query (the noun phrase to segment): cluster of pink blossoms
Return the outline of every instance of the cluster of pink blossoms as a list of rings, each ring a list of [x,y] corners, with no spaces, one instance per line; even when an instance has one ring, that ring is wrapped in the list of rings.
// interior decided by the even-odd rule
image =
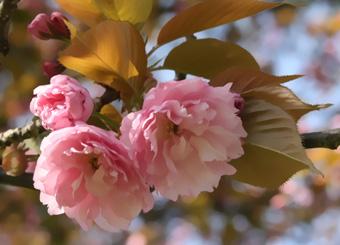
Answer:
[[[139,111],[131,113],[123,119],[120,138],[113,132],[85,124],[93,109],[93,103],[88,92],[75,80],[62,74],[51,78],[51,84],[38,87],[34,92],[36,96],[31,102],[31,111],[41,118],[44,126],[52,131],[41,143],[41,152],[34,174],[34,187],[41,191],[40,198],[42,203],[48,205],[48,212],[53,215],[64,213],[69,217],[74,219],[86,230],[95,223],[104,230],[111,231],[128,228],[130,221],[142,211],[147,212],[153,207],[153,197],[150,191],[151,187],[163,196],[175,201],[180,196],[196,196],[203,191],[212,191],[219,183],[221,176],[234,174],[236,170],[228,162],[243,155],[242,138],[246,137],[239,114],[240,97],[230,92],[230,85],[215,88],[208,85],[205,81],[198,79],[162,83],[146,94],[143,108]]]

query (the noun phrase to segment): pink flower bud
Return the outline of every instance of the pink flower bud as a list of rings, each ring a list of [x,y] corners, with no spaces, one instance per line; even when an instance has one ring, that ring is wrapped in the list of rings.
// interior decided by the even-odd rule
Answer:
[[[25,173],[25,171],[27,167],[27,162],[25,154],[25,151],[17,147],[17,145],[12,145],[10,146],[5,148],[5,149],[2,155],[2,167],[4,171],[7,175],[14,176],[19,176]]]
[[[65,23],[66,17],[61,14],[62,13],[57,12],[53,12],[50,16],[44,13],[38,14],[28,26],[28,30],[31,34],[37,38],[42,40],[57,39],[69,39],[70,37],[70,32],[66,24]]]
[[[45,61],[43,64],[43,71],[46,76],[50,78],[56,75],[58,75],[62,73],[65,69],[65,67],[56,60],[52,61]]]
[[[94,104],[88,90],[82,87],[78,81],[66,75],[57,75],[52,77],[49,85],[43,85],[34,89],[34,95],[37,95],[31,100],[30,109],[32,113],[40,118],[44,127],[51,130],[55,130],[76,125],[77,122],[86,122],[92,113],[94,106]]]

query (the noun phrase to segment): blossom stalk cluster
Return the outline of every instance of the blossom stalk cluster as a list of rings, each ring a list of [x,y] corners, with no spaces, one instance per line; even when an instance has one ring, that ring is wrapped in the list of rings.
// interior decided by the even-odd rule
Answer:
[[[218,184],[222,176],[235,174],[236,170],[229,162],[243,155],[242,141],[246,136],[239,113],[243,102],[240,96],[230,92],[230,84],[220,87],[213,87],[201,79],[174,81],[159,84],[144,96],[144,103],[141,110],[126,115],[123,119],[119,134],[86,124],[94,108],[89,92],[75,79],[62,75],[52,77],[50,85],[40,86],[34,90],[35,96],[31,103],[31,111],[42,120],[44,127],[52,132],[41,142],[41,153],[34,172],[34,187],[40,191],[40,201],[47,206],[49,214],[56,215],[64,213],[75,220],[86,230],[94,224],[107,231],[115,231],[128,228],[131,221],[142,211],[146,212],[153,208],[154,197],[149,189],[154,189],[155,193],[174,201],[181,197],[194,197],[205,191],[212,191]]]

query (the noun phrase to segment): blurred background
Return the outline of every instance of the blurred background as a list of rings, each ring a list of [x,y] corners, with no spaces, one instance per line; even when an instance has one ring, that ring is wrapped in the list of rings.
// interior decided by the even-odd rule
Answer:
[[[129,232],[111,234],[95,229],[85,232],[64,216],[48,216],[46,208],[40,204],[38,192],[14,187],[0,186],[0,244],[30,244],[35,245],[58,244],[104,245],[117,244],[140,245],[209,245],[232,244],[259,245],[263,244],[284,245],[307,244],[314,245],[340,245],[340,151],[316,149],[307,151],[318,168],[324,173],[324,177],[305,172],[298,173],[279,190],[267,190],[254,187],[224,178],[214,193],[203,193],[196,199],[183,199],[176,203],[167,201],[158,196],[156,206],[150,213],[141,215],[133,223]],[[300,132],[306,132],[340,127],[340,1],[332,0],[315,0],[310,2],[306,6],[298,9],[285,6],[242,20],[230,25],[216,28],[197,34],[198,37],[213,37],[236,42],[253,54],[264,70],[277,75],[304,74],[304,78],[286,84],[308,103],[333,103],[334,107],[320,112],[314,112],[302,119],[299,124]],[[54,11],[57,7],[52,1],[34,0],[20,0],[19,9],[14,16],[10,34],[11,50],[7,57],[0,57],[0,130],[25,125],[32,117],[28,110],[33,88],[48,81],[48,77],[43,74],[42,62],[55,60],[63,44],[57,41],[42,41],[32,38],[26,31],[27,26],[37,13]],[[145,36],[149,36],[148,50],[152,48],[159,29],[171,16],[198,1],[190,0],[160,0],[155,3],[154,11],[150,20],[143,29]],[[154,56],[154,60],[164,57],[171,48],[184,40],[178,40],[160,49]],[[167,71],[162,71],[154,74],[159,81],[174,79],[174,73]]]

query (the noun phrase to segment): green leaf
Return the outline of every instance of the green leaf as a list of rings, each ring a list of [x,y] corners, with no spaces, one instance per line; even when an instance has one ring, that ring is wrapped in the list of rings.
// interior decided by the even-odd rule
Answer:
[[[162,28],[158,37],[158,44],[163,44],[169,42],[178,38],[188,36],[196,32],[197,32],[241,19],[250,16],[254,15],[264,10],[270,9],[279,6],[281,3],[273,3],[257,0],[206,0],[181,12],[175,16]]]
[[[310,1],[311,0],[285,0],[280,2],[287,4],[288,4],[299,7],[299,6],[303,6],[307,5]]]
[[[215,76],[229,67],[238,66],[243,66],[255,69],[259,69],[259,66],[254,58],[248,51],[233,43],[221,41],[216,39],[200,39],[198,40],[189,40],[175,48],[170,53],[164,63],[163,68],[167,69],[171,69],[181,73],[195,75],[210,78]]]
[[[302,145],[301,140],[295,122],[292,117],[279,107],[262,100],[255,99],[246,101],[245,109],[242,113],[242,119],[245,128],[248,134],[246,141],[245,153],[243,157],[231,163],[239,170],[234,178],[250,184],[268,188],[276,188],[282,184],[298,171],[307,168],[317,171],[311,161],[307,156],[305,150]],[[252,169],[260,169],[253,173],[248,172]],[[281,171],[275,175],[273,171]],[[267,169],[265,166],[269,166]]]
[[[98,112],[94,112],[89,119],[87,123],[90,125],[91,125],[108,130],[116,132],[118,132],[120,127],[120,124],[117,123],[112,120],[107,116],[99,113]]]
[[[237,170],[236,174],[232,177],[242,182],[248,183],[252,185],[272,189],[274,189],[280,186],[288,180],[292,176],[297,172],[306,168],[306,166],[292,157],[283,153],[278,152],[272,149],[269,149],[263,146],[261,146],[254,144],[248,143],[243,146],[245,151],[245,155],[239,159],[232,161],[232,164]]]

